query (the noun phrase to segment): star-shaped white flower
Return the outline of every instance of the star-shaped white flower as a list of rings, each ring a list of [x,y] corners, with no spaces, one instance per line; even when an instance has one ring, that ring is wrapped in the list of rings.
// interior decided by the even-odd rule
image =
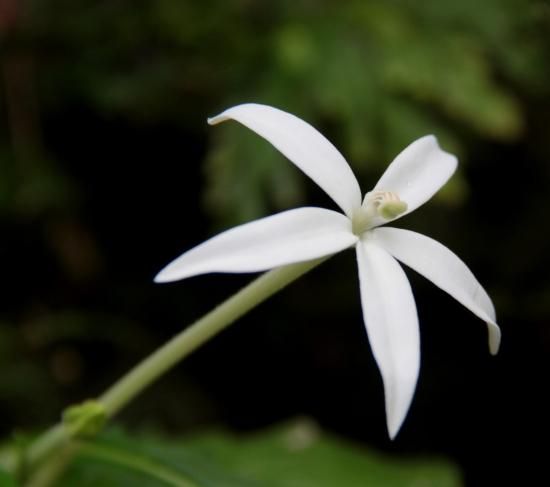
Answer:
[[[347,162],[334,146],[312,126],[293,115],[272,107],[256,104],[243,104],[229,109],[208,121],[212,125],[231,119],[238,121],[270,142],[324,190],[342,210],[344,214],[327,209],[307,207],[290,210],[229,229],[186,252],[163,269],[156,277],[156,282],[174,281],[205,273],[218,272],[240,273],[261,271],[331,255],[352,246],[356,248],[363,316],[372,351],[383,378],[388,433],[392,439],[397,434],[410,406],[416,386],[420,362],[419,326],[415,302],[408,280],[397,259],[418,272],[448,293],[488,325],[490,350],[494,355],[499,348],[500,336],[493,305],[488,295],[465,264],[447,248],[433,239],[408,230],[381,226],[414,210],[431,198],[447,181],[456,169],[457,159],[439,147],[436,138],[430,135],[416,140],[395,158],[371,192],[362,200],[359,184]]]

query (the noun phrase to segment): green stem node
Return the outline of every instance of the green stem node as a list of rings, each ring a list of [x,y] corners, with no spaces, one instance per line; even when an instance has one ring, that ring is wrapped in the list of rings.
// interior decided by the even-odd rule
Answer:
[[[105,407],[101,402],[94,400],[88,400],[83,403],[71,406],[64,411],[62,417],[62,421],[67,430],[68,434],[73,438],[82,438],[95,436],[103,427],[107,419],[107,412]]]

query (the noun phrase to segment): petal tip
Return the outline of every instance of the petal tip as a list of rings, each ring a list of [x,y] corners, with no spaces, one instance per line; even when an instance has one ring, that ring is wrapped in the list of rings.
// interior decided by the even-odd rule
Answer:
[[[432,143],[437,145],[438,147],[439,145],[439,143],[437,137],[433,134],[429,134],[422,137],[421,136],[421,140],[423,139],[424,141]]]
[[[187,276],[181,274],[176,271],[178,270],[173,269],[171,263],[163,269],[154,277],[153,282],[158,283],[167,283],[183,279]]]
[[[407,416],[408,408],[403,414],[388,414],[387,415],[387,428],[389,439],[393,442],[400,431],[403,424]]]
[[[457,159],[455,155],[449,152],[448,152],[442,148],[436,135],[432,134],[429,134],[424,136],[417,140],[424,142],[424,143],[433,145],[435,149],[437,149],[442,152],[447,156],[448,156],[450,160],[457,162]]]
[[[253,103],[242,103],[244,104],[235,105],[212,117],[207,117],[207,123],[210,125],[215,125],[233,118],[234,113],[240,109],[248,107],[253,108],[257,107],[262,108],[268,108],[273,110],[277,110],[276,109],[262,105]]]
[[[228,119],[222,114],[220,114],[215,116],[207,118],[207,123],[212,126],[220,123]]]
[[[396,416],[392,418],[388,416],[387,419],[387,428],[389,439],[393,442],[401,430],[407,416],[407,410],[404,415]]]
[[[489,350],[491,355],[493,356],[497,355],[500,348],[501,340],[501,333],[499,328],[497,324],[491,323],[487,323],[489,328]]]
[[[389,425],[387,426],[388,430],[388,434],[390,441],[394,441],[399,431],[399,428],[393,428]]]
[[[172,279],[167,278],[164,272],[162,271],[161,271],[154,277],[153,282],[156,283],[165,283],[170,281]]]

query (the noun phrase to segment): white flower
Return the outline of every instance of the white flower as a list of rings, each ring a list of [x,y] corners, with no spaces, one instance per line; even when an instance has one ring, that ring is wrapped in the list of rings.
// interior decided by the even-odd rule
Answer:
[[[417,271],[453,297],[488,325],[490,352],[496,354],[501,337],[493,305],[488,295],[465,264],[447,248],[433,239],[411,231],[380,226],[414,210],[431,198],[447,181],[456,169],[457,159],[439,147],[436,138],[430,135],[416,140],[395,158],[371,192],[362,200],[359,185],[348,163],[333,145],[313,127],[289,113],[267,106],[255,104],[243,104],[229,109],[208,121],[212,125],[231,119],[238,121],[270,142],[324,190],[342,210],[344,214],[327,209],[308,207],[290,210],[227,230],[185,253],[164,268],[156,277],[157,282],[172,281],[210,272],[255,272],[330,255],[352,246],[356,249],[363,316],[372,351],[383,378],[388,433],[392,439],[397,434],[410,406],[416,386],[420,362],[419,326],[414,298],[407,278],[397,260]]]

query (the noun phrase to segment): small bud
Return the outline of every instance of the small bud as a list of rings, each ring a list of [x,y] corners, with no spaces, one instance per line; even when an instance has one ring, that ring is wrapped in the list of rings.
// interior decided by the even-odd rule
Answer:
[[[107,419],[107,412],[104,405],[98,401],[94,400],[88,400],[80,404],[68,407],[63,413],[62,420],[64,425],[67,429],[71,437],[88,437],[93,436],[99,432],[103,427]]]

